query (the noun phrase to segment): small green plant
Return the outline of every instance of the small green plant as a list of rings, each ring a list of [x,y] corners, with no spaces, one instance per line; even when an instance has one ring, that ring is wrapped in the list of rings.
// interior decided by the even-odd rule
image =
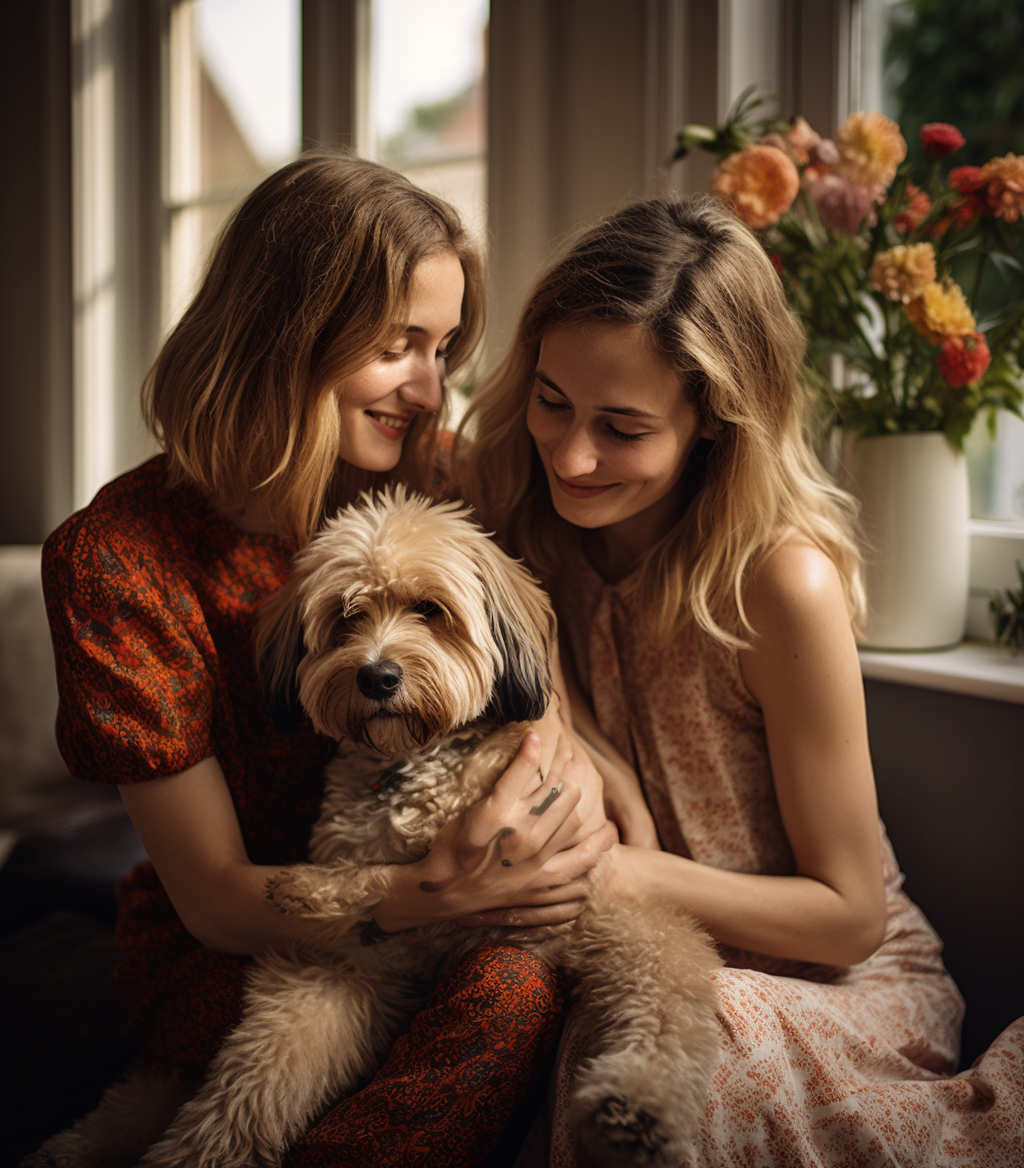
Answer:
[[[1017,651],[1024,650],[1024,563],[1017,561],[1016,566],[1020,583],[1020,589],[1009,588],[991,599],[989,608],[995,622],[996,641]]]

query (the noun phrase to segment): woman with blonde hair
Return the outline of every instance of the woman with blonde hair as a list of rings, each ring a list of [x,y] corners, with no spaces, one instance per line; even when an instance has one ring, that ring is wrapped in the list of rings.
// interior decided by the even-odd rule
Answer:
[[[955,1080],[962,1002],[940,959],[941,943],[901,888],[902,878],[878,817],[854,627],[863,600],[852,501],[827,478],[812,451],[810,399],[801,375],[805,338],[758,240],[722,205],[712,200],[661,198],[626,206],[572,240],[529,295],[507,358],[473,402],[455,446],[457,480],[507,546],[537,571],[554,598],[575,726],[605,777],[607,809],[622,834],[594,874],[622,898],[667,900],[697,915],[718,942],[727,966],[715,975],[721,999],[721,1065],[713,1080],[695,1163],[702,1165],[1010,1164],[1021,1143],[1021,1033],[1007,1032],[984,1067]],[[551,1164],[572,1165],[576,1155],[564,1119],[573,1069],[587,1054],[586,1039],[569,1023],[557,1081]],[[628,1101],[609,1099],[608,1118],[641,1155],[659,1147],[658,1114],[629,1111]],[[938,1135],[962,1138],[963,1148],[941,1159]],[[1003,1123],[976,1127],[993,1096]]]
[[[328,516],[362,489],[398,480],[428,491],[437,483],[434,434],[445,403],[445,375],[467,361],[480,335],[483,298],[480,261],[454,210],[384,167],[341,154],[310,153],[268,177],[245,199],[226,226],[195,298],[164,344],[145,386],[144,409],[164,453],[114,481],[49,537],[44,550],[44,581],[61,691],[58,742],[74,775],[117,785],[150,858],[118,887],[117,941],[125,954],[116,976],[128,1013],[128,1030],[144,1060],[187,1077],[201,1074],[240,1014],[250,954],[305,941],[310,925],[277,912],[265,898],[266,880],[278,867],[304,859],[332,745],[305,723],[288,732],[274,725],[257,685],[251,638],[256,609],[284,581],[293,555]],[[552,1042],[560,1010],[559,984],[540,960],[500,944],[472,955],[448,976],[369,1088],[328,1111],[288,1154],[291,1165],[480,1162],[492,1148]],[[485,839],[509,825],[538,842],[517,868],[491,870],[441,838],[424,862],[397,866],[392,889],[376,910],[372,940],[437,920],[512,908],[523,926],[561,925],[581,912],[582,879],[615,834],[603,822],[594,768],[575,757],[550,713],[499,782],[495,799],[466,811],[463,835]],[[529,816],[528,796],[539,766],[575,792],[549,824],[569,845],[549,858]],[[423,892],[425,877],[449,880],[444,898]]]

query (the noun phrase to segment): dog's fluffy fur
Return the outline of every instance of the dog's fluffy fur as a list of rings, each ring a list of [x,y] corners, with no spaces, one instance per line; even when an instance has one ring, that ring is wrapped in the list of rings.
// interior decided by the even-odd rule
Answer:
[[[449,924],[432,928],[425,943],[360,945],[352,929],[369,918],[387,889],[390,866],[423,858],[442,825],[487,793],[516,753],[527,722],[547,708],[553,617],[546,598],[524,568],[504,554],[457,504],[434,504],[399,489],[347,508],[299,554],[292,579],[266,605],[257,637],[262,672],[280,714],[293,713],[295,696],[318,730],[339,740],[338,755],[328,768],[323,808],[311,841],[311,863],[284,870],[269,882],[268,894],[281,909],[318,921],[316,942],[297,952],[265,955],[254,963],[243,1020],[220,1049],[202,1086],[141,1161],[148,1168],[241,1168],[252,1163],[274,1164],[325,1103],[348,1094],[370,1078],[422,999],[423,988],[469,948],[496,934]],[[597,1164],[680,1164],[693,1145],[717,1053],[716,993],[709,972],[721,963],[707,935],[685,914],[654,904],[601,903],[598,893],[570,933],[533,946],[546,958],[566,965],[578,978],[580,1006],[597,1052],[580,1073],[570,1116],[585,1155]],[[115,1157],[102,1151],[114,1113],[151,1084],[133,1075],[109,1091],[98,1112],[43,1147],[29,1162],[36,1166],[132,1163],[146,1142],[136,1131]]]

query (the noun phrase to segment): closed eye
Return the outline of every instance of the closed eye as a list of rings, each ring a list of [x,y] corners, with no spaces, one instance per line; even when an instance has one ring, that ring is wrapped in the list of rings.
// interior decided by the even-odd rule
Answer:
[[[537,403],[544,409],[550,412],[563,412],[571,408],[568,403],[547,398],[542,394],[538,394],[536,398]]]

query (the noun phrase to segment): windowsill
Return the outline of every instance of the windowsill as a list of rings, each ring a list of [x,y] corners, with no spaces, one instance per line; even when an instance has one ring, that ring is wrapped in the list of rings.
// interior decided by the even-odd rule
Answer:
[[[889,652],[861,649],[859,653],[863,676],[872,679],[1016,703],[1024,705],[1024,653],[1015,654],[1005,647],[982,641],[965,641],[949,649],[926,652]]]

